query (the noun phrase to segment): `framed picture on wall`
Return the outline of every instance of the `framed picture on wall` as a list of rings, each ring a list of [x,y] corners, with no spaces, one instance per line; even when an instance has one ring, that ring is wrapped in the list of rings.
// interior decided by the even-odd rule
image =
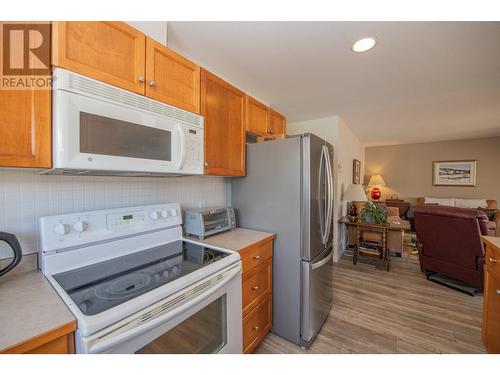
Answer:
[[[476,186],[477,160],[460,160],[456,161],[433,161],[433,186],[468,186],[472,187]]]
[[[360,176],[361,170],[360,172],[361,167],[361,163],[360,160],[354,159],[353,160],[353,172],[352,183],[355,184],[360,184]]]

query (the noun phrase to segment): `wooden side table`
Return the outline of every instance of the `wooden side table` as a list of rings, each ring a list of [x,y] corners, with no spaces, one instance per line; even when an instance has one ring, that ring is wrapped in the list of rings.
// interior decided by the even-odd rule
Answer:
[[[402,237],[404,234],[404,230],[409,228],[403,225],[385,224],[374,224],[359,222],[350,222],[347,218],[343,218],[338,222],[346,225],[348,230],[355,230],[355,235],[353,255],[353,264],[356,264],[358,260],[370,260],[376,263],[380,263],[385,267],[386,271],[390,271],[390,261],[389,252],[387,246],[387,239],[389,231],[396,231],[400,232]],[[380,233],[380,240],[377,244],[373,243],[376,248],[367,248],[361,240],[363,232]]]

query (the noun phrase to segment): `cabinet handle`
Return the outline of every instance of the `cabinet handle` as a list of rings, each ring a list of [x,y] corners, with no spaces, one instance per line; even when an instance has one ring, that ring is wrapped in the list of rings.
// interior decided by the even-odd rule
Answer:
[[[499,261],[495,259],[490,257],[488,260],[491,262],[499,262]]]
[[[257,286],[255,286],[253,287],[252,288],[253,291],[258,291],[259,289],[259,287]]]
[[[267,132],[269,134],[273,134],[273,130],[272,129],[268,129]]]
[[[157,85],[156,81],[153,80],[152,82],[151,80],[149,84],[151,88],[152,86],[153,88],[157,86]]]
[[[500,294],[500,289],[497,289],[496,292],[499,296]]]
[[[259,326],[255,326],[254,325],[253,330],[257,331],[261,328]]]
[[[259,260],[261,258],[260,255],[257,255],[253,257],[255,260]]]
[[[138,82],[142,83],[146,81],[145,80],[144,76],[139,76],[138,78]]]
[[[208,167],[208,162],[204,162],[204,166],[207,167]]]

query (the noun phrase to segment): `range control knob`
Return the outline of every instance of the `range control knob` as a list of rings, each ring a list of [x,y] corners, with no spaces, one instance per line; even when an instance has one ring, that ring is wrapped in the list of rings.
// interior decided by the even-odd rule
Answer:
[[[176,209],[172,209],[170,210],[170,214],[172,217],[176,217],[177,215],[177,211]]]
[[[152,220],[157,220],[159,216],[158,217],[158,212],[154,211],[149,214],[151,215],[149,215]]]
[[[87,230],[88,226],[89,225],[85,222],[79,221],[75,223],[74,222],[73,228],[75,231],[81,233]]]
[[[161,213],[161,217],[163,218],[167,218],[169,215],[168,211],[164,210],[162,210]]]
[[[59,224],[54,227],[54,231],[55,233],[60,235],[64,235],[70,232],[70,228],[68,224]]]

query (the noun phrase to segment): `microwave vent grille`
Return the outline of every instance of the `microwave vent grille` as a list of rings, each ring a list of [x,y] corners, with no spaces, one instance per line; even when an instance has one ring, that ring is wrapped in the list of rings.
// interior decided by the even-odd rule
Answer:
[[[122,89],[75,74],[69,74],[68,87],[69,91],[79,91],[86,94],[129,106],[145,111],[150,112],[194,126],[199,127],[203,127],[203,117],[154,100],[134,93],[128,92]]]

